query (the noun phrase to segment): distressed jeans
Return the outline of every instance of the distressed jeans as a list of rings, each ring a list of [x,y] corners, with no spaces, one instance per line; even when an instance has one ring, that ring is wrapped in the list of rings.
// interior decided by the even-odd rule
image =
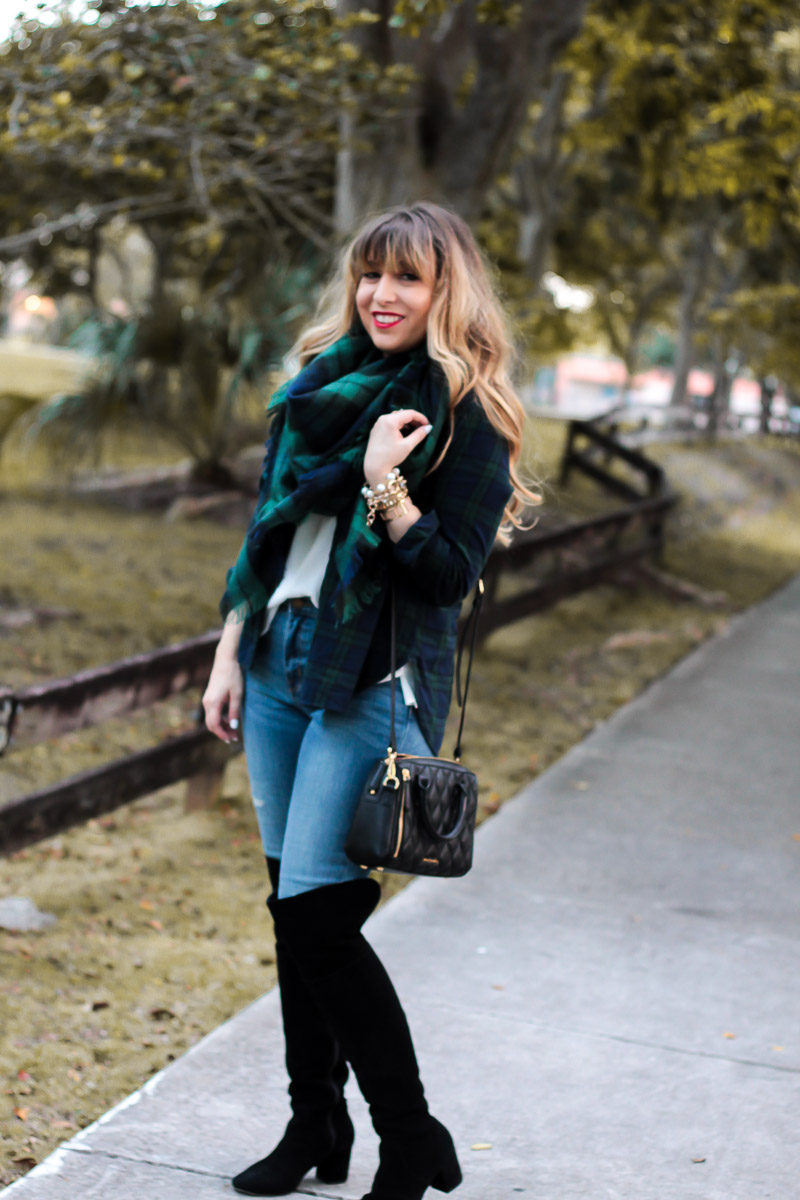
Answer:
[[[286,898],[322,886],[359,878],[367,872],[347,858],[343,849],[357,803],[370,769],[387,750],[390,724],[390,683],[380,683],[357,693],[344,713],[308,708],[295,700],[314,631],[317,611],[311,603],[289,602],[278,611],[266,635],[260,639],[252,665],[246,674],[242,732],[253,800],[265,854],[281,861],[279,898]],[[431,753],[417,723],[415,710],[403,703],[399,685],[395,727],[400,752],[426,755]]]

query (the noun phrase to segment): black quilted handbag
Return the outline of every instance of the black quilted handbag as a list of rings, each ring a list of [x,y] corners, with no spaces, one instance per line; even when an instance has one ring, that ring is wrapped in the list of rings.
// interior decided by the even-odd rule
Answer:
[[[391,618],[391,660],[392,664],[390,738],[386,757],[378,761],[371,771],[359,801],[344,850],[352,861],[368,868],[408,874],[450,877],[464,875],[471,868],[479,783],[474,773],[460,763],[461,741],[483,584],[479,581],[470,615],[461,640],[456,676],[461,714],[453,760],[397,753],[395,733],[395,605],[392,593]],[[460,661],[466,635],[471,626],[471,644],[462,700],[460,693]]]

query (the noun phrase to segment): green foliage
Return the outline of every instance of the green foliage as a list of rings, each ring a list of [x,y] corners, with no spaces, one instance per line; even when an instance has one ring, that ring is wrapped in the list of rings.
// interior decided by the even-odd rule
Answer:
[[[191,456],[196,478],[228,485],[233,477],[225,461],[250,441],[260,440],[264,432],[263,403],[253,404],[253,392],[277,366],[292,340],[299,308],[297,297],[307,297],[311,282],[311,269],[277,270],[265,271],[257,307],[236,324],[223,306],[195,310],[166,297],[152,310],[134,319],[123,319],[97,312],[74,332],[72,344],[94,358],[97,364],[79,392],[55,397],[36,412],[29,426],[29,436],[74,459],[99,459],[105,436],[130,427],[149,428],[161,433]]]
[[[640,355],[642,364],[646,367],[655,367],[668,368],[674,366],[675,354],[675,341],[664,328],[650,328],[642,340]]]
[[[711,0],[702,6],[678,0],[655,5],[639,0],[590,0],[582,28],[566,49],[557,67],[568,81],[555,114],[547,109],[554,91],[543,93],[531,108],[528,131],[519,146],[519,177],[534,175],[534,183],[504,189],[510,243],[521,239],[527,209],[549,224],[549,265],[571,282],[592,287],[597,302],[581,324],[590,341],[600,332],[606,344],[635,369],[648,329],[670,327],[683,337],[687,354],[726,358],[734,345],[744,351],[756,372],[768,361],[783,379],[796,378],[796,356],[787,344],[788,320],[753,337],[753,310],[770,306],[775,288],[800,290],[800,159],[800,45],[795,6],[784,0]],[[540,276],[542,264],[521,262],[516,269]],[[783,291],[780,311],[789,313]]]
[[[323,0],[232,0],[214,9],[185,1],[130,7],[122,0],[99,0],[89,7],[94,20],[73,20],[63,11],[59,24],[46,28],[26,19],[0,50],[0,164],[11,185],[3,190],[0,213],[7,236],[41,225],[40,246],[50,246],[59,217],[78,242],[106,212],[123,212],[137,219],[157,219],[162,226],[197,224],[193,232],[215,254],[218,240],[234,228],[255,227],[272,239],[287,229],[321,243],[328,227],[339,113],[355,91],[372,88],[383,101],[398,88],[347,39],[352,30],[372,19],[368,14],[339,19]]]
[[[368,12],[339,17],[325,0],[232,0],[215,8],[185,0],[142,6],[119,0],[96,0],[79,19],[64,11],[47,27],[32,19],[20,20],[0,50],[0,166],[7,184],[0,196],[0,257],[25,256],[38,286],[53,296],[84,291],[93,316],[77,335],[99,353],[99,367],[81,393],[58,398],[38,415],[33,432],[73,457],[89,453],[103,427],[134,419],[166,429],[195,458],[200,472],[223,474],[223,460],[254,429],[236,413],[241,393],[265,375],[291,341],[301,305],[306,312],[331,242],[333,192],[340,114],[365,94],[388,113],[408,73],[402,68],[383,70],[357,48],[352,34],[375,20]],[[148,296],[139,299],[129,320],[98,311],[98,263],[108,246],[110,222],[136,224],[154,249]]]
[[[0,167],[6,184],[0,196],[0,258],[25,256],[40,287],[55,295],[84,290],[93,295],[102,232],[114,217],[137,223],[155,247],[158,265],[157,294],[169,277],[197,281],[200,292],[243,297],[255,286],[262,264],[311,245],[328,254],[332,228],[332,204],[340,115],[363,96],[389,114],[409,75],[404,68],[381,69],[353,42],[355,32],[375,19],[367,12],[339,18],[325,0],[232,0],[213,9],[187,0],[131,7],[123,0],[94,0],[80,20],[61,9],[56,22],[44,27],[31,18],[20,21],[0,51]]]
[[[389,26],[408,36],[418,37],[427,26],[451,14],[453,9],[461,5],[463,0],[423,0],[395,0],[394,8],[388,22]],[[512,28],[518,25],[522,17],[523,3],[509,3],[504,0],[477,0],[475,6],[475,15],[478,22],[484,24],[492,24],[500,28]]]
[[[78,273],[92,284],[100,230],[118,212],[139,223],[158,251],[154,303],[169,282],[179,282],[198,312],[224,308],[233,322],[253,306],[263,263],[311,243],[328,253],[342,114],[352,121],[353,209],[397,200],[404,186],[444,198],[470,216],[481,210],[480,237],[499,268],[517,326],[538,361],[574,343],[601,340],[634,370],[649,359],[646,347],[653,330],[669,329],[678,359],[725,360],[736,348],[757,373],[768,369],[798,388],[800,371],[792,338],[800,249],[800,46],[795,7],[786,0],[665,0],[589,0],[580,32],[573,38],[581,6],[574,3],[553,44],[568,45],[548,75],[548,56],[532,61],[550,28],[536,4],[478,0],[365,0],[361,12],[322,0],[235,0],[211,9],[189,0],[129,8],[123,0],[96,0],[85,20],[64,17],[49,30],[23,19],[0,52],[0,163],[6,184],[0,199],[0,257],[24,252],[51,293],[75,290]],[[595,292],[596,304],[580,317],[557,308],[541,284],[547,268]],[[525,89],[513,51],[535,35],[522,67],[544,83]],[[244,378],[259,335],[253,330],[239,342]],[[762,317],[776,304],[779,322]]]

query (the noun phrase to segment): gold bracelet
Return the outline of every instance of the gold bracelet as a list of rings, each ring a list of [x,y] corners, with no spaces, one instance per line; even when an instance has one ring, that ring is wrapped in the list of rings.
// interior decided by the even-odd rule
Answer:
[[[379,510],[382,518],[385,522],[388,522],[405,515],[409,512],[411,507],[410,498],[406,495],[390,508]]]
[[[360,489],[367,503],[367,526],[372,526],[377,512],[383,514],[400,506],[408,499],[407,482],[396,467],[385,476],[385,482],[379,483],[373,488],[366,484]]]

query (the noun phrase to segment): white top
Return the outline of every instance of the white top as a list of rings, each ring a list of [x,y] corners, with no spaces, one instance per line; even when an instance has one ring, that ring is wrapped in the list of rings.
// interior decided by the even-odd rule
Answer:
[[[288,599],[307,596],[318,608],[321,588],[331,550],[335,529],[335,518],[311,513],[297,526],[292,540],[282,579],[268,601],[264,633],[268,629],[280,605]]]
[[[280,605],[288,599],[307,596],[318,608],[321,588],[331,551],[337,518],[310,512],[296,528],[287,558],[283,577],[268,601],[263,632],[268,630]],[[405,705],[417,707],[413,684],[413,675],[410,664],[404,664],[397,673],[397,678],[400,683]],[[392,677],[388,675],[382,682],[388,682]]]

